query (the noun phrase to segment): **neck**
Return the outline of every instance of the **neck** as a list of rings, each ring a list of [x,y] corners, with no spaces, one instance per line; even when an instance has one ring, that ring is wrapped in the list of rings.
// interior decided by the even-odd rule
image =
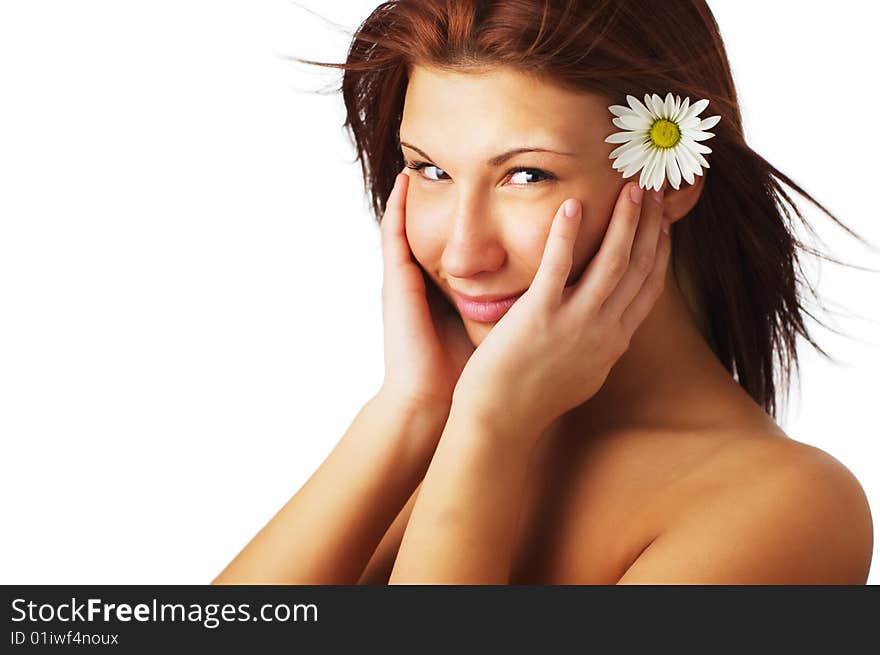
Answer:
[[[668,429],[695,429],[728,424],[735,420],[750,417],[767,419],[766,414],[736,382],[713,353],[699,329],[670,265],[663,291],[649,314],[633,334],[629,348],[612,368],[605,382],[597,394],[559,419],[554,429],[576,426],[579,433],[601,434],[641,428]]]

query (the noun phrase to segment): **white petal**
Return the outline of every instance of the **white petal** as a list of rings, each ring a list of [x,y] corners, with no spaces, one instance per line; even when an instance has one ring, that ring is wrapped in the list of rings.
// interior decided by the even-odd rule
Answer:
[[[650,186],[653,186],[652,181],[656,179],[657,171],[663,167],[663,149],[655,149],[652,159],[652,163],[648,181]]]
[[[657,180],[660,179],[662,185],[663,175],[666,171],[663,156],[664,150],[657,150],[657,161],[651,171],[651,176],[648,180],[648,188],[659,192],[659,188],[657,185]]]
[[[622,169],[632,161],[642,150],[641,144],[637,142],[626,143],[627,149],[617,156],[612,163],[612,167],[616,169]]]
[[[643,168],[646,163],[644,159],[640,159],[626,167],[623,168],[621,172],[624,178],[630,177],[636,173]]]
[[[651,119],[651,115],[648,109],[638,99],[630,95],[626,96],[627,101],[635,114],[639,115],[644,116]]]
[[[622,171],[624,178],[629,177],[634,174],[640,170],[646,165],[647,161],[647,152],[644,157],[631,164],[626,167],[624,167]]]
[[[709,99],[701,99],[692,105],[684,117],[684,121],[688,118],[694,117],[698,115],[707,107],[709,103]]]
[[[639,147],[627,152],[618,158],[614,166],[617,168],[625,168],[630,164],[640,160],[644,160],[648,153],[648,149],[640,144]]]
[[[663,117],[668,119],[672,116],[675,105],[675,101],[673,96],[671,92],[668,92],[664,104],[664,112]]]
[[[678,125],[680,129],[694,129],[700,124],[700,119],[696,117],[692,117],[685,120],[679,121]]]
[[[638,141],[630,141],[615,148],[609,155],[609,159],[615,159],[631,149],[638,146]]]
[[[671,149],[664,150],[664,155],[660,169],[658,172],[660,176],[660,189],[663,185],[667,179],[668,162],[673,158],[673,154]]]
[[[688,110],[689,106],[690,99],[687,97],[685,97],[684,101],[679,109],[673,117],[673,121],[678,123]]]
[[[636,130],[646,130],[650,128],[652,123],[651,119],[643,116],[631,116],[629,117],[621,117],[617,119],[623,123],[625,129]]]
[[[640,132],[618,132],[610,135],[605,139],[605,143],[623,143],[639,137],[640,136]]]
[[[700,122],[696,128],[697,130],[701,130],[705,131],[710,129],[716,125],[721,119],[721,116],[715,116],[707,117]]]
[[[687,146],[691,152],[698,152],[708,154],[712,152],[712,149],[708,147],[701,143],[696,142],[686,136],[683,141]]]
[[[682,131],[682,135],[691,139],[694,141],[701,141],[709,139],[715,136],[712,132],[707,132],[697,131],[686,129]]]
[[[618,116],[630,115],[635,113],[629,107],[625,107],[620,105],[613,105],[608,107],[609,111],[615,115]]]
[[[666,162],[666,171],[667,177],[673,189],[678,190],[680,185],[681,177],[677,162],[677,159],[673,150],[669,150]]]
[[[686,148],[680,148],[677,154],[679,161],[687,165],[688,169],[694,174],[698,175],[701,174],[699,164],[692,153]],[[694,182],[690,181],[688,182],[692,184]]]
[[[660,191],[663,186],[665,179],[665,167],[661,159],[661,163],[658,165],[653,174],[654,176],[654,182],[653,187],[656,191]]]
[[[622,171],[635,166],[643,166],[647,163],[648,157],[648,153],[644,151],[636,151],[634,155],[632,152],[627,153],[629,157],[623,161],[618,157],[611,166],[614,170]]]
[[[642,171],[639,181],[639,185],[645,188],[648,188],[652,179],[652,174],[657,162],[659,150],[653,149],[650,153],[648,161]]]
[[[621,145],[614,149],[609,155],[609,159],[613,159],[621,156],[632,149],[641,149],[643,145],[642,140],[634,139],[627,143]]]
[[[676,149],[676,157],[683,177],[687,183],[692,185],[694,181],[693,173],[689,161],[683,153],[686,152],[680,147]]]
[[[655,114],[658,117],[662,117],[664,108],[663,101],[657,94],[653,94],[651,97],[652,106]]]
[[[677,115],[680,110],[681,104],[681,100],[679,96],[675,96],[675,100],[673,108],[669,118],[670,121],[674,121],[674,117]]]
[[[658,153],[657,161],[652,173],[651,187],[658,191],[662,188],[662,185],[665,178],[665,163],[667,150],[660,150]]]
[[[646,188],[647,175],[650,170],[651,157],[649,156],[648,160],[645,163],[641,170],[641,173],[639,177],[638,183],[640,188]]]
[[[705,168],[709,168],[708,162],[699,151],[698,148],[705,147],[698,143],[685,139],[682,143],[682,147],[686,150],[688,154],[692,159],[692,163],[697,162]],[[698,167],[695,172],[700,173]]]

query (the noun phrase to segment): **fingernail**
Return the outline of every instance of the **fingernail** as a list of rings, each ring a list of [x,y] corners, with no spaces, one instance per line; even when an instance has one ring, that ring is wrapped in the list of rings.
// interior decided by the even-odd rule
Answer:
[[[670,232],[670,224],[664,221],[661,226],[662,231],[669,236]]]
[[[664,193],[663,189],[662,189],[658,191],[654,190],[653,189],[651,193],[653,198],[657,203],[662,204],[663,201]]]
[[[578,211],[578,204],[574,199],[570,199],[565,202],[564,212],[567,217],[572,218],[576,216]]]
[[[633,202],[638,205],[641,204],[642,199],[644,190],[636,184],[630,186],[630,195]]]

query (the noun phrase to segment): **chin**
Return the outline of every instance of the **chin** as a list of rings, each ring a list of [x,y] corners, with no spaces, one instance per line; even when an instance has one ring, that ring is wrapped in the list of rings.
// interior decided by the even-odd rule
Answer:
[[[478,347],[485,338],[489,331],[494,327],[495,323],[483,323],[466,319],[462,319],[466,332],[470,340],[474,347]]]

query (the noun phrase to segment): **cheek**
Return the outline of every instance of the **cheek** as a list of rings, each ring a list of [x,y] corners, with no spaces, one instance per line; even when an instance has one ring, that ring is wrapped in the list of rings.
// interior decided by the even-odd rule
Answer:
[[[543,212],[547,218],[537,217],[523,207],[508,209],[495,237],[513,265],[522,270],[536,272],[540,264],[555,209]],[[414,202],[411,197],[407,203],[405,230],[410,248],[416,261],[430,273],[439,270],[443,253],[447,243],[446,216],[442,208],[433,207],[428,203]],[[579,276],[597,252],[607,229],[616,199],[610,195],[602,198],[595,197],[584,204],[584,214],[573,254],[573,271]]]
[[[480,236],[489,244],[504,250],[507,257],[512,265],[519,269],[536,271],[540,263],[550,226],[550,219],[545,220],[537,219],[533,216],[522,217],[510,210],[505,217],[500,221],[494,234]],[[429,270],[439,269],[444,252],[448,245],[449,234],[448,217],[441,211],[427,208],[412,211],[408,210],[405,228],[407,238],[414,257],[422,266]]]
[[[405,230],[408,243],[415,259],[424,267],[429,270],[436,267],[442,254],[445,238],[440,217],[432,214],[431,210],[418,207],[412,203],[408,203]]]
[[[612,194],[594,195],[589,202],[584,204],[584,214],[578,237],[574,247],[573,270],[579,276],[597,254],[610,224],[613,210],[616,203],[616,196]]]
[[[511,258],[518,258],[521,265],[536,274],[543,257],[546,241],[550,231],[551,220],[533,221],[532,224],[522,223],[518,229],[510,231],[508,241],[508,253]]]

